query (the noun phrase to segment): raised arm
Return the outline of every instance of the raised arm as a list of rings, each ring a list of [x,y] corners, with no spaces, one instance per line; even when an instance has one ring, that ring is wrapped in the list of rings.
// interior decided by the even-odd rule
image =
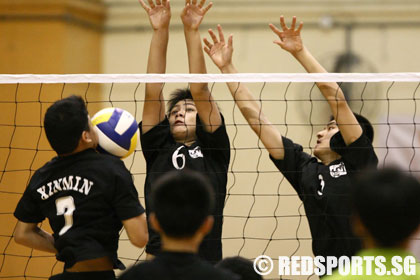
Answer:
[[[143,0],[138,0],[147,13],[149,18],[150,23],[153,29],[153,34],[150,46],[147,69],[147,73],[166,73],[166,64],[167,48],[169,36],[169,25],[171,16],[170,1],[168,0],[154,0],[148,0],[149,6],[145,4]],[[162,91],[163,87],[163,83],[151,83],[146,85],[145,99],[143,108],[142,127],[142,132],[145,133],[158,124],[165,118],[165,105]]]
[[[348,104],[342,91],[338,84],[334,82],[318,82],[317,85],[330,107],[335,120],[346,144],[349,145],[360,137],[362,133],[362,129]],[[328,73],[312,55],[309,51],[303,44],[301,39],[300,32],[303,26],[302,21],[296,30],[296,17],[293,17],[292,23],[290,28],[287,27],[284,21],[284,17],[280,16],[280,23],[282,30],[280,30],[272,24],[269,25],[273,32],[279,36],[279,40],[273,41],[283,49],[292,54],[301,65],[305,68],[308,73]]]
[[[227,85],[238,107],[250,126],[257,135],[272,157],[279,160],[283,159],[284,157],[283,141],[280,133],[270,122],[264,115],[258,102],[251,93],[244,83],[230,82]],[[213,42],[212,44],[206,39],[204,39],[205,46],[204,49],[209,56],[222,73],[229,74],[238,73],[232,62],[233,44],[233,38],[231,34],[226,43],[222,28],[219,24],[218,26],[219,40],[210,28],[209,33]]]
[[[199,26],[208,10],[212,7],[211,1],[206,7],[204,7],[206,0],[200,0],[199,4],[196,0],[186,0],[186,4],[182,13],[181,18],[184,25],[184,31],[188,53],[189,69],[190,73],[194,73],[203,74],[207,73],[201,42],[199,31]],[[191,91],[200,119],[203,124],[206,131],[212,133],[222,124],[222,122],[219,110],[208,88],[208,83],[192,83],[190,86]]]

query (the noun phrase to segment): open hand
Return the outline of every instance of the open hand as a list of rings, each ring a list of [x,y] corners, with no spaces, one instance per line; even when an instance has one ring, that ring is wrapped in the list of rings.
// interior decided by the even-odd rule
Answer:
[[[162,29],[164,28],[168,28],[169,26],[171,16],[170,1],[168,0],[155,0],[156,4],[155,4],[153,0],[148,0],[149,6],[145,4],[144,0],[139,0],[140,3],[145,10],[148,14],[151,25],[154,30]]]
[[[293,54],[300,52],[303,48],[303,44],[301,39],[300,32],[304,24],[301,22],[296,30],[296,18],[294,15],[290,29],[286,26],[283,15],[280,18],[280,23],[282,30],[280,30],[272,24],[269,25],[273,32],[279,36],[279,40],[275,40],[274,43],[278,45],[285,50]]]
[[[204,7],[206,0],[202,0],[197,4],[197,0],[186,0],[186,4],[181,14],[181,18],[185,28],[195,30],[197,30],[203,19],[208,10],[212,7],[213,3],[211,2],[205,7]]]
[[[226,44],[222,28],[220,25],[217,26],[219,35],[219,40],[211,29],[208,30],[213,42],[213,44],[209,42],[205,37],[203,40],[205,45],[204,50],[209,56],[218,68],[222,69],[232,63],[233,43],[233,35],[228,36],[228,41]]]

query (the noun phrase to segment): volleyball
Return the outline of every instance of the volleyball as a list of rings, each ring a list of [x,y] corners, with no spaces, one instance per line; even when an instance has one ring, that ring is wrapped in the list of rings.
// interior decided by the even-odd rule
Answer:
[[[99,152],[109,154],[122,158],[129,156],[135,149],[137,145],[139,137],[139,132],[138,125],[134,117],[128,111],[118,108],[106,108],[97,112],[92,119],[92,123],[98,135],[99,143],[97,149]]]

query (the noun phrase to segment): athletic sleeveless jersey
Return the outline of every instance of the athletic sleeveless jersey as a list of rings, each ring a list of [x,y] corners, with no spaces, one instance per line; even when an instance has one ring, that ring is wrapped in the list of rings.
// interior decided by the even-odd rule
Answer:
[[[66,267],[71,267],[75,262],[107,256],[113,260],[115,268],[125,268],[117,257],[119,233],[122,227],[121,221],[138,216],[145,212],[139,201],[138,196],[130,173],[120,159],[113,156],[99,154],[92,148],[73,155],[62,157],[56,157],[35,172],[27,188],[18,204],[14,214],[18,220],[28,223],[39,223],[47,217],[54,233],[55,246],[58,252],[57,259],[64,262]]]
[[[211,232],[206,237],[200,247],[199,254],[202,258],[212,262],[218,262],[222,257],[222,246],[221,242],[224,202],[226,193],[227,175],[230,157],[230,144],[222,115],[222,124],[217,130],[212,133],[205,132],[197,114],[196,125],[196,132],[197,140],[189,147],[175,141],[170,132],[169,122],[167,118],[163,121],[144,134],[141,131],[141,143],[143,152],[147,166],[147,173],[145,183],[145,193],[146,211],[147,215],[151,212],[149,200],[151,191],[155,182],[161,175],[173,170],[177,170],[188,169],[197,171],[208,177],[210,183],[214,190],[215,194],[216,207],[213,213],[215,221]],[[146,252],[152,254],[157,254],[160,249],[160,236],[149,225],[149,242],[146,248]],[[142,130],[142,123],[139,124],[140,130]]]

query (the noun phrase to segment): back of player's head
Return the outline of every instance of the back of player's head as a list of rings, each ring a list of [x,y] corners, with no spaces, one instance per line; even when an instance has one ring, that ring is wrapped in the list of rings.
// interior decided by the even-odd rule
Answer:
[[[180,101],[188,99],[193,99],[190,89],[186,88],[184,89],[179,89],[175,91],[171,94],[167,104],[168,110],[167,108],[167,113],[169,116],[169,114],[177,103]]]
[[[362,129],[365,135],[370,141],[372,143],[374,139],[374,130],[372,125],[368,119],[361,115],[353,112],[353,113]],[[334,120],[334,118],[335,117],[331,116],[330,120]]]
[[[62,154],[70,153],[76,149],[83,131],[89,130],[88,113],[84,100],[80,97],[75,95],[57,101],[47,109],[44,119],[44,126],[47,138],[51,146],[59,155]]]
[[[217,262],[216,267],[227,270],[236,274],[240,276],[242,280],[261,280],[263,279],[261,275],[257,274],[254,268],[253,262],[249,261],[249,260],[242,257],[236,256],[238,257],[233,257],[225,258],[218,263]]]
[[[381,247],[392,247],[396,246],[407,239],[420,225],[420,183],[415,178],[404,172],[394,168],[386,168],[386,169],[374,171],[366,171],[354,181],[352,196],[355,214],[359,217],[362,223],[370,234]]]
[[[166,174],[158,180],[153,188],[151,196],[151,208],[155,215],[163,232],[168,236],[178,238],[192,237],[204,222],[207,217],[211,215],[214,205],[214,195],[206,177],[202,174],[197,172],[186,170],[181,171],[173,171]]]
[[[355,113],[354,114],[355,116],[363,131],[363,132],[370,141],[371,142],[373,142],[374,136],[374,130],[372,125],[368,119],[359,114]]]

